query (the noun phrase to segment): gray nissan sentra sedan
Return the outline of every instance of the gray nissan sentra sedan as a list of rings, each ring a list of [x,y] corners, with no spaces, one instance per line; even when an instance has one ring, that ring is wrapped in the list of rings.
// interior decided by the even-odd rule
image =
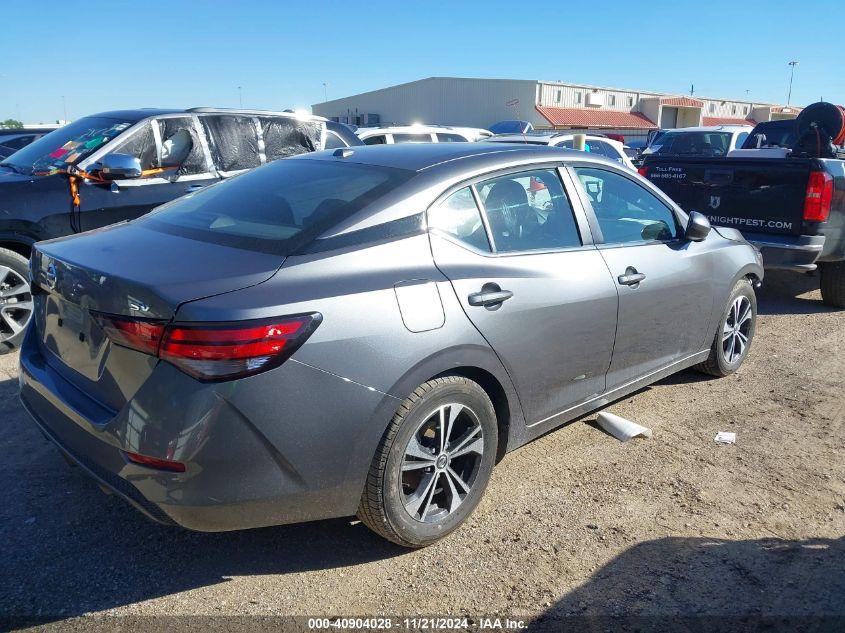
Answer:
[[[756,326],[755,286],[763,276],[759,255],[734,229],[710,228],[703,215],[683,212],[651,184],[615,163],[580,152],[543,147],[456,143],[370,147],[319,152],[276,162],[174,201],[135,221],[39,244],[31,259],[35,313],[20,355],[21,400],[45,434],[93,476],[155,520],[204,531],[229,530],[354,515],[384,537],[407,547],[425,546],[455,530],[478,505],[498,458],[549,430],[688,366],[722,377],[736,370],[746,357]]]

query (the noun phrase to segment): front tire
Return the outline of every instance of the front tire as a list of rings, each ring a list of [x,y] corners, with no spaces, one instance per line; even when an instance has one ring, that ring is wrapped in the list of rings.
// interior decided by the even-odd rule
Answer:
[[[830,306],[838,308],[845,308],[845,261],[838,261],[836,262],[824,262],[819,264],[821,292],[823,303]]]
[[[498,438],[496,415],[489,396],[477,383],[460,376],[447,376],[426,382],[401,404],[384,434],[372,462],[358,512],[359,519],[377,534],[403,547],[417,548],[429,545],[453,532],[468,518],[479,502],[488,483],[495,460]]]
[[[12,250],[0,248],[0,355],[8,353],[18,348],[23,338],[26,327],[31,319],[33,312],[33,304],[31,290],[29,282],[29,268],[27,259]]]
[[[700,371],[718,377],[723,377],[735,372],[741,365],[748,353],[756,329],[757,307],[756,297],[751,282],[744,278],[737,282],[732,291],[722,316],[707,359],[694,368]]]

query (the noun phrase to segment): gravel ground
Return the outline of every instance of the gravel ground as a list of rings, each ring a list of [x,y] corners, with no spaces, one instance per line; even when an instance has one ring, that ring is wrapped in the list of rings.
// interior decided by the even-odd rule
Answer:
[[[593,415],[570,424],[507,456],[497,467],[481,506],[459,532],[426,550],[409,552],[383,542],[355,521],[341,520],[223,534],[201,534],[153,525],[114,496],[106,496],[77,468],[70,468],[28,420],[16,398],[16,357],[0,357],[0,448],[0,615],[45,617],[57,626],[82,627],[81,615],[361,614],[497,614],[549,623],[571,616],[845,615],[845,393],[845,312],[826,309],[820,302],[815,278],[772,273],[761,291],[758,333],[749,359],[736,375],[716,381],[691,372],[679,374],[612,405],[609,410],[654,428],[654,438],[621,443],[596,428]],[[721,430],[737,432],[736,446],[715,445],[713,436]]]

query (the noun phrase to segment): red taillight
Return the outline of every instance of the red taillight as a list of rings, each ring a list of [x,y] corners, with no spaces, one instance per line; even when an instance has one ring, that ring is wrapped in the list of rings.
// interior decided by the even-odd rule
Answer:
[[[816,221],[821,222],[827,220],[830,212],[831,203],[833,195],[834,183],[832,176],[826,172],[820,171],[812,171],[807,184],[803,215],[803,219],[807,221]]]
[[[640,176],[645,177],[643,178],[647,177],[648,171],[648,167],[644,166],[640,166],[637,170]]]
[[[185,472],[186,468],[184,463],[152,457],[128,451],[122,451],[129,461],[141,465],[152,468],[174,472]]]
[[[166,326],[165,321],[138,319],[99,314],[95,314],[94,318],[110,340],[120,345],[152,355],[156,354]]]
[[[117,344],[159,357],[201,381],[223,381],[255,374],[280,365],[302,345],[321,322],[322,317],[318,312],[279,318],[227,323],[182,323],[166,324],[160,321],[149,321],[99,314],[95,318],[109,338]]]

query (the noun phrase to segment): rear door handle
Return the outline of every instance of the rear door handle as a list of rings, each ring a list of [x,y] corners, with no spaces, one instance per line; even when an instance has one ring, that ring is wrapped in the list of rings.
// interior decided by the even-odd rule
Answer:
[[[488,289],[486,284],[482,291],[468,295],[468,299],[470,306],[482,306],[488,308],[497,307],[513,296],[513,292],[506,290],[500,290],[497,285],[495,289]]]
[[[629,266],[623,275],[618,276],[618,282],[622,285],[635,287],[646,278],[646,275],[638,272],[634,267]]]

